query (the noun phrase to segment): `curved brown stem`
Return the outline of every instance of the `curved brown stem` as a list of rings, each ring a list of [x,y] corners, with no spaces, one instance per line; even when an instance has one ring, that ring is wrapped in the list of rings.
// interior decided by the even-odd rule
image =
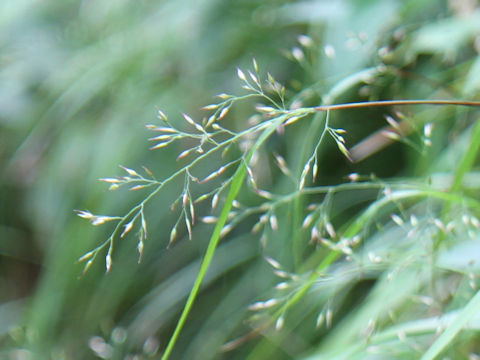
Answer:
[[[359,102],[338,104],[328,105],[324,105],[313,108],[318,111],[340,110],[344,109],[373,107],[386,106],[415,105],[446,105],[469,106],[480,106],[480,101],[471,101],[449,100],[383,100],[379,101],[375,101]]]

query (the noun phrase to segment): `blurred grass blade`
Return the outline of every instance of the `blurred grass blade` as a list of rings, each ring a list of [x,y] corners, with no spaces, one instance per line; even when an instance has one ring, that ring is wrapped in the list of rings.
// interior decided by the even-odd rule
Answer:
[[[453,192],[459,191],[465,174],[471,169],[474,163],[480,148],[480,121],[477,121],[473,128],[470,143],[468,147],[465,155],[462,159],[456,171],[451,190]]]
[[[475,295],[465,307],[461,311],[455,319],[438,338],[430,347],[426,353],[421,357],[421,360],[432,360],[436,358],[440,353],[450,345],[461,330],[480,310],[480,291],[475,294]]]

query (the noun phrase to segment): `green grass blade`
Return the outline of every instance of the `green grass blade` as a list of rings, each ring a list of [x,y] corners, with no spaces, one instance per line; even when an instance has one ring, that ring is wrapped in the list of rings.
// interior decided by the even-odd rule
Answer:
[[[197,295],[206,273],[210,265],[217,246],[220,239],[220,234],[222,229],[225,225],[233,203],[240,190],[246,175],[246,165],[242,161],[234,175],[224,204],[215,227],[212,234],[193,286],[174,331],[170,339],[161,360],[168,359],[179,336],[194,303],[196,299]],[[272,120],[250,150],[245,160],[247,164],[254,153],[286,118],[282,116]]]
[[[454,179],[451,190],[453,192],[460,190],[464,176],[471,169],[473,165],[477,155],[480,148],[480,122],[477,122],[474,126],[471,137],[470,143],[467,151],[465,155],[462,159],[456,171]]]
[[[460,331],[468,322],[474,315],[480,311],[480,290],[460,312],[456,318],[446,329],[442,334],[430,347],[426,353],[422,356],[421,360],[432,360],[436,358],[441,352],[449,346]]]

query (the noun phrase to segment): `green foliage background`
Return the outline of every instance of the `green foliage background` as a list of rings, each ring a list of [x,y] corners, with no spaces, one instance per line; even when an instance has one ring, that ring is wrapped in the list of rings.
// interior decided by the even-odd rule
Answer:
[[[97,178],[124,175],[118,164],[133,168],[147,167],[162,179],[185,163],[174,159],[187,145],[180,142],[160,151],[149,151],[147,123],[155,123],[158,107],[182,128],[181,110],[196,118],[203,116],[198,108],[211,103],[215,93],[241,93],[236,67],[249,68],[254,56],[263,72],[267,71],[287,87],[287,100],[301,100],[305,106],[319,105],[328,93],[332,103],[389,99],[477,98],[480,85],[480,13],[473,2],[417,0],[259,1],[61,1],[9,0],[0,3],[0,357],[15,359],[143,359],[159,357],[167,343],[190,290],[213,227],[197,223],[192,242],[182,229],[175,245],[166,249],[175,215],[169,208],[183,184],[159,195],[147,208],[148,232],[142,263],[138,264],[135,236],[122,239],[116,247],[112,270],[106,275],[100,258],[84,276],[77,258],[109,236],[111,225],[93,228],[74,215],[73,209],[88,209],[96,214],[124,215],[143,195],[134,191],[110,192]],[[320,282],[288,312],[283,330],[265,329],[226,354],[220,346],[251,331],[249,304],[275,296],[274,285],[280,281],[262,256],[272,257],[303,282],[328,251],[308,245],[309,233],[293,228],[304,221],[306,204],[322,200],[321,196],[306,197],[294,206],[279,209],[280,230],[271,233],[265,249],[249,231],[257,219],[247,218],[219,246],[199,297],[171,357],[175,359],[383,358],[419,358],[434,340],[438,322],[419,323],[410,340],[401,339],[415,325],[410,321],[467,309],[470,330],[445,343],[447,357],[477,359],[480,320],[466,304],[475,294],[478,264],[472,254],[478,254],[478,230],[463,216],[479,216],[479,205],[472,206],[479,188],[479,174],[474,172],[476,133],[471,134],[478,112],[454,107],[412,107],[401,110],[418,124],[435,123],[432,146],[420,154],[404,144],[396,144],[356,165],[345,160],[331,140],[320,148],[320,169],[316,185],[344,184],[349,173],[374,174],[386,181],[431,183],[452,190],[447,205],[423,198],[376,212],[367,220],[376,228],[358,254],[365,259],[372,251],[389,257],[388,265],[351,278],[349,272],[360,271],[340,261],[333,269],[334,279],[325,286]],[[292,185],[275,166],[271,153],[282,154],[297,179],[305,163],[303,147],[313,147],[320,130],[318,116],[287,128],[284,135],[275,135],[265,144],[259,183],[273,192],[285,194]],[[426,243],[388,246],[406,235],[389,218],[400,210],[405,218],[414,213],[421,223],[419,232],[429,233],[434,220],[466,226],[438,237],[443,246],[425,251]],[[347,146],[353,145],[385,124],[385,108],[332,112],[331,124],[347,130]],[[336,228],[345,229],[380,195],[373,184],[371,190],[336,194],[330,215]],[[236,104],[224,121],[237,130],[245,127],[255,102]],[[302,33],[312,38],[314,45],[299,62],[291,55]],[[333,328],[315,328],[319,312],[334,308]],[[398,281],[388,286],[387,273],[412,263]],[[245,190],[239,200],[252,206],[259,202]],[[421,127],[409,139],[423,146]],[[370,334],[364,331],[372,318],[376,325]],[[208,204],[199,206],[198,211],[209,215]],[[396,313],[391,323],[384,315],[390,310]],[[333,57],[327,56],[330,48],[336,49]]]

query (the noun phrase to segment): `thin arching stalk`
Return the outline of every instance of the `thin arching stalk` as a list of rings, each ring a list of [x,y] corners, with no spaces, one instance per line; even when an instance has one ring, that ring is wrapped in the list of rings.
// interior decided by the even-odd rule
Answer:
[[[480,106],[480,101],[472,101],[450,100],[383,100],[379,101],[375,101],[359,102],[338,104],[328,105],[324,105],[313,108],[318,111],[341,110],[345,109],[374,107],[389,106],[414,105],[445,105],[468,106]]]

